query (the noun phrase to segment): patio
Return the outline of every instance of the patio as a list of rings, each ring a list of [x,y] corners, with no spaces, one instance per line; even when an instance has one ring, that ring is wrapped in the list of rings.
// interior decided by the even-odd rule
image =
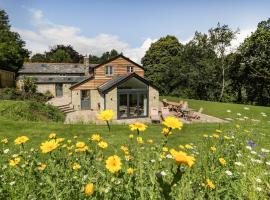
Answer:
[[[69,113],[67,113],[65,123],[68,124],[80,123],[84,124],[91,123],[99,124],[103,124],[104,123],[96,119],[99,112],[100,111],[91,110],[78,110],[80,111],[76,111]],[[195,113],[193,114],[198,117],[191,120],[187,119],[188,118],[179,117],[179,113],[175,111],[170,111],[168,115],[169,116],[175,116],[184,123],[186,124],[195,123],[224,123],[228,122],[228,121],[212,116],[201,113],[203,112],[198,112],[192,109],[190,109],[191,111]],[[145,118],[125,119],[117,120],[113,120],[113,123],[118,124],[128,124],[136,122],[148,123],[152,123],[151,117],[147,117]],[[161,111],[164,106],[163,102],[159,103],[158,113],[158,117],[160,121],[161,124],[162,122],[162,115]]]

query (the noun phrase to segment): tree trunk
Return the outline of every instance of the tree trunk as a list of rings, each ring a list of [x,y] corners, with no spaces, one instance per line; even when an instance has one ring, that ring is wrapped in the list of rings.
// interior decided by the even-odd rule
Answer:
[[[222,61],[221,65],[222,69],[222,87],[219,99],[220,102],[222,99],[225,87],[225,75],[224,60],[224,56],[222,56]]]

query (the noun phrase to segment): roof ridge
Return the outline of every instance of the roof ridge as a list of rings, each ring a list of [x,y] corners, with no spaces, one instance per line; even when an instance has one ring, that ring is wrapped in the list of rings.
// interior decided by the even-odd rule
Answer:
[[[60,64],[58,65],[64,64],[62,65],[67,64],[72,64],[77,65],[75,64],[80,65],[85,65],[82,63],[63,63],[49,62],[24,62],[24,64]],[[99,64],[93,63],[89,63],[89,65],[97,65]]]

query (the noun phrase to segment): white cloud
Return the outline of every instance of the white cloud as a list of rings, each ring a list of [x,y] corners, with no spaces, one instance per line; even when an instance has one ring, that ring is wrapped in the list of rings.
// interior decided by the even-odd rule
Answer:
[[[239,32],[236,36],[236,37],[231,43],[231,51],[235,51],[239,46],[243,41],[244,43],[245,38],[249,37],[253,31],[254,32],[256,29],[256,27],[251,27],[253,28],[249,28],[241,30]]]
[[[141,58],[143,57],[145,52],[150,46],[152,42],[157,41],[154,39],[148,38],[144,41],[140,47],[135,48],[131,48],[128,43],[121,41],[119,37],[117,36],[103,33],[95,36],[96,37],[88,37],[81,34],[81,30],[77,27],[71,26],[66,26],[52,23],[44,17],[42,10],[29,10],[32,14],[32,18],[31,23],[34,27],[34,30],[21,29],[17,28],[13,28],[14,31],[18,32],[26,43],[26,47],[34,53],[42,53],[49,50],[49,47],[59,44],[72,45],[79,53],[83,54],[89,54],[100,55],[104,52],[112,49],[116,49],[117,51],[122,52],[128,57],[136,62],[140,62]]]

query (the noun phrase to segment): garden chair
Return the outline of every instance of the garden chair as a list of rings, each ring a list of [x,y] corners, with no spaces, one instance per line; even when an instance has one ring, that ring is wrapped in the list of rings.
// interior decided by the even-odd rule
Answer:
[[[156,122],[160,123],[160,120],[158,108],[151,108],[150,117],[152,122]]]
[[[168,106],[168,102],[167,99],[163,99],[162,102],[164,107],[167,107]]]
[[[170,111],[168,107],[162,107],[161,110],[161,112],[163,120],[167,117],[170,116],[171,116],[171,115]]]
[[[200,118],[200,114],[201,114],[203,110],[202,106],[198,111],[199,112],[190,111],[190,112],[187,117],[187,119],[191,121],[191,119],[195,119],[199,120]]]

